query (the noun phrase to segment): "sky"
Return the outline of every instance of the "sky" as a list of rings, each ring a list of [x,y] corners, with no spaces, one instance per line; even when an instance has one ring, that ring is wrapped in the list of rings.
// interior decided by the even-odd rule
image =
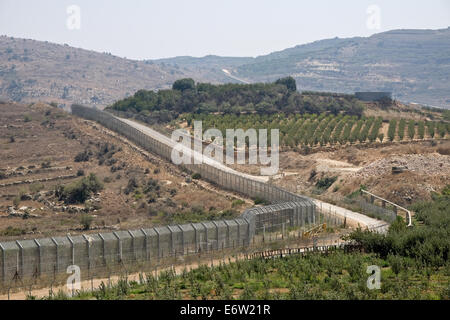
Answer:
[[[0,35],[53,42],[112,54],[133,59],[153,59],[187,55],[199,57],[211,54],[225,56],[256,56],[323,39],[338,37],[369,36],[373,34],[394,29],[441,29],[450,27],[450,0],[339,0],[271,0],[129,0],[125,1],[111,0],[0,0]]]

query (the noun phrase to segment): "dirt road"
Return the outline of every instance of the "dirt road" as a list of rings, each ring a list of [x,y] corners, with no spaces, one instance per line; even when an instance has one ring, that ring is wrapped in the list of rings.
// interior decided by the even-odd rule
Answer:
[[[318,200],[311,199],[316,203],[317,207],[323,210],[332,212],[342,217],[346,217],[350,224],[354,226],[358,226],[366,228],[379,228],[383,232],[387,226],[383,227],[386,223],[386,222],[374,219],[359,213]],[[240,172],[230,168],[225,165],[203,155],[186,147],[182,147],[182,150],[188,152],[193,152],[193,156],[199,160],[203,159],[203,162],[207,164],[228,172],[239,175],[243,177],[258,181],[267,182],[270,178],[266,176],[256,176]],[[156,131],[146,126],[129,119],[117,118],[120,120],[159,141],[171,147],[175,146],[176,142]]]

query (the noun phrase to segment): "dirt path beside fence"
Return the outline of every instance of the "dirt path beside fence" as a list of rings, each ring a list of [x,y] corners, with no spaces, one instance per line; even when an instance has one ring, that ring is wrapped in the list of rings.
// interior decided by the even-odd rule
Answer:
[[[125,277],[129,281],[140,281],[140,276],[151,273],[156,277],[165,271],[174,270],[176,274],[181,274],[184,269],[189,270],[197,269],[200,265],[217,266],[235,262],[239,260],[244,260],[253,253],[260,251],[256,250],[255,252],[226,255],[220,258],[210,258],[206,256],[198,261],[188,264],[179,264],[161,268],[153,268],[153,270],[144,272],[136,272],[128,274],[114,275],[110,277],[103,277],[84,280],[80,282],[81,291],[90,291],[98,289],[103,282],[106,285],[111,284],[115,284],[121,279]],[[18,292],[13,292],[9,294],[4,294],[0,295],[0,300],[26,300],[30,296],[36,299],[42,299],[48,297],[51,291],[56,295],[60,291],[68,295],[71,293],[71,289],[66,285],[55,285],[57,286],[35,289],[31,289],[31,295],[29,290],[22,290]],[[298,243],[289,244],[289,248],[296,248],[311,249],[318,246],[329,246],[343,244],[344,242],[340,240],[341,234],[334,234],[324,238],[318,238],[315,242],[311,239],[304,239]],[[68,273],[67,277],[71,276]],[[306,242],[310,244],[305,245]]]

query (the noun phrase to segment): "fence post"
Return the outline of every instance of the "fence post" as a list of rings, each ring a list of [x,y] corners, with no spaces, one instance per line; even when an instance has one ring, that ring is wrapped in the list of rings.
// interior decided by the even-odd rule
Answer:
[[[38,247],[38,273],[39,277],[41,275],[42,265],[42,257],[41,246],[38,240],[36,239],[34,239],[34,241]]]
[[[224,220],[224,222],[227,227],[227,231],[226,238],[227,248],[231,246],[230,243],[230,227],[228,222],[226,221],[228,220]]]
[[[23,268],[24,266],[23,251],[23,247],[19,241],[20,240],[16,240],[16,244],[18,245],[20,254],[20,269],[19,266],[19,261],[18,262],[17,260],[16,269],[18,274],[21,273],[23,279],[24,272]],[[18,260],[19,260],[19,256],[18,255]]]
[[[87,236],[83,234],[82,237],[85,239],[87,248],[88,268],[88,278],[90,275],[91,266],[91,262],[90,255],[91,257],[90,250],[90,244],[89,240]]]
[[[218,224],[214,221],[211,222],[215,225],[216,229],[216,250],[219,250],[219,228]]]
[[[199,248],[199,244],[197,238],[198,238],[197,235],[197,230],[194,224],[192,223],[190,224],[194,231],[194,239],[195,251],[193,252],[197,253]]]
[[[54,271],[57,273],[59,273],[59,252],[58,243],[54,237],[51,237],[52,242],[55,244],[55,266]]]
[[[145,230],[146,229],[142,228],[140,229],[142,233],[143,233],[145,238],[144,238],[145,254],[145,258],[147,262],[149,260],[148,243],[148,235]]]
[[[240,242],[240,225],[237,221],[237,219],[234,219],[235,223],[236,221],[237,227],[237,243],[239,246]]]
[[[67,238],[71,244],[71,257],[72,255],[71,260],[72,258],[71,263],[73,265],[75,265],[75,256],[74,247],[74,243],[71,237],[69,236],[71,235],[67,235]]]
[[[113,235],[117,238],[118,242],[118,251],[119,257],[118,255],[119,261],[117,262],[122,262],[122,242],[120,238],[116,232],[113,232]]]
[[[170,254],[173,255],[175,251],[174,252],[175,248],[174,250],[173,232],[171,226],[167,226],[168,231],[169,229],[170,235]]]
[[[135,262],[137,259],[135,245],[135,238],[131,231],[129,230],[127,230],[129,235],[130,235],[132,242],[133,258]]]
[[[158,228],[153,228],[155,232],[157,235],[157,240],[158,256],[158,261],[159,261],[161,257],[160,242],[160,234],[157,229]]]
[[[5,249],[0,241],[0,248],[2,251],[2,279],[3,283],[5,283],[6,273],[6,269],[5,262],[6,260]]]
[[[102,241],[102,249],[103,261],[106,267],[107,264],[106,257],[106,246],[104,237],[99,233],[98,234],[99,236]]]
[[[206,252],[210,251],[209,250],[208,248],[209,248],[208,230],[208,229],[205,224],[206,223],[201,222],[202,226],[205,228],[205,232],[206,248]]]
[[[179,225],[178,226],[181,231],[181,235],[182,239],[181,238],[182,248],[182,254],[185,255],[185,232],[183,228]]]

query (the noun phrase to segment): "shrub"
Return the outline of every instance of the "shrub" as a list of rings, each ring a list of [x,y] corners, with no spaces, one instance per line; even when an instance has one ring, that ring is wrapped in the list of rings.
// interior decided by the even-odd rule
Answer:
[[[74,161],[77,162],[85,162],[89,161],[92,154],[92,152],[87,150],[84,151],[79,153],[75,156]]]
[[[264,199],[263,199],[259,197],[255,197],[253,200],[255,205],[262,204],[268,204],[269,202]]]
[[[63,187],[58,186],[55,193],[59,199],[67,203],[84,203],[91,195],[91,194],[99,191],[103,189],[103,184],[99,180],[95,174],[91,173],[89,176],[70,184]]]
[[[32,119],[30,115],[25,115],[24,118],[24,122],[28,122],[32,121]]]
[[[232,207],[240,206],[241,205],[245,203],[246,202],[240,199],[235,199],[237,200],[232,201]]]
[[[46,169],[44,168],[49,168],[51,167],[51,163],[48,159],[47,161],[45,161],[41,163],[41,168]]]
[[[93,221],[93,217],[91,215],[87,214],[82,214],[80,220],[80,222],[83,228],[83,230],[89,230],[91,225]]]
[[[446,209],[450,206],[450,196],[443,192],[442,195],[434,195],[432,201],[416,203],[411,209],[415,212],[415,218],[424,225],[407,228],[401,218],[396,220],[391,226],[387,234],[374,233],[367,231],[358,230],[352,233],[349,238],[355,241],[363,247],[366,252],[373,252],[385,258],[389,255],[395,255],[408,258],[413,259],[418,263],[431,266],[438,268],[448,264],[448,255],[450,251],[450,219]]]
[[[131,177],[128,181],[127,187],[125,188],[124,193],[128,195],[129,194],[135,191],[135,189],[139,187],[139,183],[136,178],[137,177]]]
[[[26,232],[26,230],[20,228],[16,228],[11,226],[9,226],[4,230],[0,233],[0,234],[4,236],[20,236],[25,234]]]
[[[13,203],[14,207],[16,207],[16,209],[19,205],[21,200],[20,196],[16,196],[15,198],[14,196]]]
[[[326,190],[337,180],[337,176],[333,177],[325,177],[317,181],[318,182],[314,185],[319,189]]]
[[[29,191],[32,193],[37,193],[44,189],[44,185],[40,183],[34,183],[29,186]]]
[[[201,179],[201,177],[200,173],[195,173],[191,175],[192,179],[196,180]]]
[[[84,176],[85,174],[85,173],[83,169],[79,169],[77,172],[77,176]]]

